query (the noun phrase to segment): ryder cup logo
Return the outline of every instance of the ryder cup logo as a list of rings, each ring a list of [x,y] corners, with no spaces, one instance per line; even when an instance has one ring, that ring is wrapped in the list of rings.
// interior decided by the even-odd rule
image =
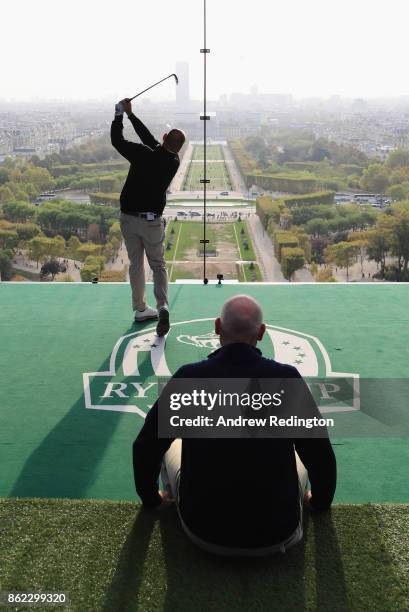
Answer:
[[[206,348],[211,350],[215,350],[220,347],[219,337],[213,332],[209,333],[195,336],[189,335],[179,335],[177,338],[178,342],[186,344],[190,344],[202,348]]]
[[[219,338],[212,330],[214,319],[199,319],[172,324],[166,339],[157,337],[154,327],[124,335],[116,342],[104,371],[83,373],[85,407],[91,409],[138,413],[143,419],[157,398],[158,392],[158,378],[172,376],[178,368],[187,363],[200,361],[219,348]],[[319,339],[309,334],[277,326],[267,325],[265,336],[259,346],[264,356],[282,363],[293,365],[306,380],[321,412],[345,412],[359,410],[359,375],[355,373],[333,372],[328,353]]]

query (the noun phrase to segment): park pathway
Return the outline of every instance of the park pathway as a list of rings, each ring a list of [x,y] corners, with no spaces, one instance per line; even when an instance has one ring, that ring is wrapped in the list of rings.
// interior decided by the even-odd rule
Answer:
[[[273,245],[269,236],[263,227],[258,216],[256,215],[251,215],[248,221],[254,248],[263,274],[263,280],[267,282],[287,282],[282,273],[280,265],[274,254],[274,250]]]

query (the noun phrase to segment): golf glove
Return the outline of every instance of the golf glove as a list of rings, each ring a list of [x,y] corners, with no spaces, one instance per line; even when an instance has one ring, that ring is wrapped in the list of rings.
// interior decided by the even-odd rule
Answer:
[[[117,103],[115,106],[115,116],[121,116],[123,115],[125,110],[122,104],[123,103]]]

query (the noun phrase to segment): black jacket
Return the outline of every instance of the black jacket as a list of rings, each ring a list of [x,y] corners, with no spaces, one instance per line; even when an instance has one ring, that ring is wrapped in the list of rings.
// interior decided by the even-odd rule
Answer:
[[[180,487],[180,509],[183,520],[189,529],[203,540],[221,545],[237,547],[252,547],[269,546],[284,540],[296,529],[300,517],[298,480],[294,447],[308,471],[311,486],[313,508],[326,510],[332,502],[336,485],[336,461],[329,438],[288,439],[268,438],[246,439],[184,439],[182,443],[182,457]],[[181,378],[302,378],[295,368],[264,357],[258,349],[246,344],[238,343],[222,347],[210,355],[206,360],[181,367],[174,376]],[[137,492],[146,506],[153,507],[159,504],[158,480],[162,459],[172,440],[158,438],[158,403],[156,402],[148,414],[144,425],[133,445],[134,478]],[[313,401],[312,417],[319,413]]]
[[[166,191],[177,171],[180,163],[178,154],[172,153],[165,149],[154,137],[146,127],[135,115],[131,114],[129,118],[136,132],[143,144],[131,142],[124,139],[123,134],[123,121],[122,116],[116,116],[111,125],[111,142],[118,152],[130,162],[130,169],[120,197],[121,211],[130,215],[136,212],[152,212],[161,215],[166,204]]]

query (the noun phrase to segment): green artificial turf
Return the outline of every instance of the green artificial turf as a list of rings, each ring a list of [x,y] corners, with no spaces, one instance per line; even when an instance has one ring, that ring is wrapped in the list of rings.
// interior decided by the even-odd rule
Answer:
[[[137,328],[131,324],[132,313],[129,286],[125,284],[21,283],[0,283],[0,373],[4,384],[0,384],[0,497],[134,499],[131,453],[132,443],[144,422],[140,414],[109,411],[97,384],[92,387],[93,404],[105,409],[86,409],[83,373],[102,373],[108,371],[115,346],[121,338],[155,328],[149,321]],[[409,351],[408,322],[409,284],[308,284],[252,285],[169,285],[172,326],[166,342],[165,359],[172,374],[183,364],[205,358],[213,349],[180,342],[180,336],[196,337],[211,333],[225,299],[243,292],[250,294],[262,304],[266,324],[283,327],[316,337],[327,351],[333,372],[358,372],[361,382],[361,410],[337,416],[342,432],[331,436],[338,464],[337,503],[409,503],[407,476],[409,454],[406,395],[397,392],[408,378]],[[150,353],[138,355],[140,374],[131,379],[144,384],[156,381]],[[105,381],[122,380],[123,353],[129,340],[123,340],[114,367],[115,373]],[[279,346],[271,342],[266,334],[259,346],[265,356],[273,358]],[[138,404],[143,410],[156,399],[155,386],[146,402]],[[155,304],[150,283],[147,287],[148,303]],[[372,379],[377,384],[372,392]]]
[[[397,612],[408,610],[409,586],[408,576],[409,556],[408,529],[409,505],[336,505],[331,512],[305,516],[305,539],[285,554],[258,560],[228,559],[214,557],[195,548],[182,533],[174,508],[161,513],[146,513],[135,503],[82,500],[7,499],[0,501],[0,590],[65,591],[70,599],[69,610],[114,612],[135,610],[146,611],[163,610],[175,612],[191,610],[245,612],[275,610],[292,612],[304,610],[316,610],[332,612],[362,611]]]

